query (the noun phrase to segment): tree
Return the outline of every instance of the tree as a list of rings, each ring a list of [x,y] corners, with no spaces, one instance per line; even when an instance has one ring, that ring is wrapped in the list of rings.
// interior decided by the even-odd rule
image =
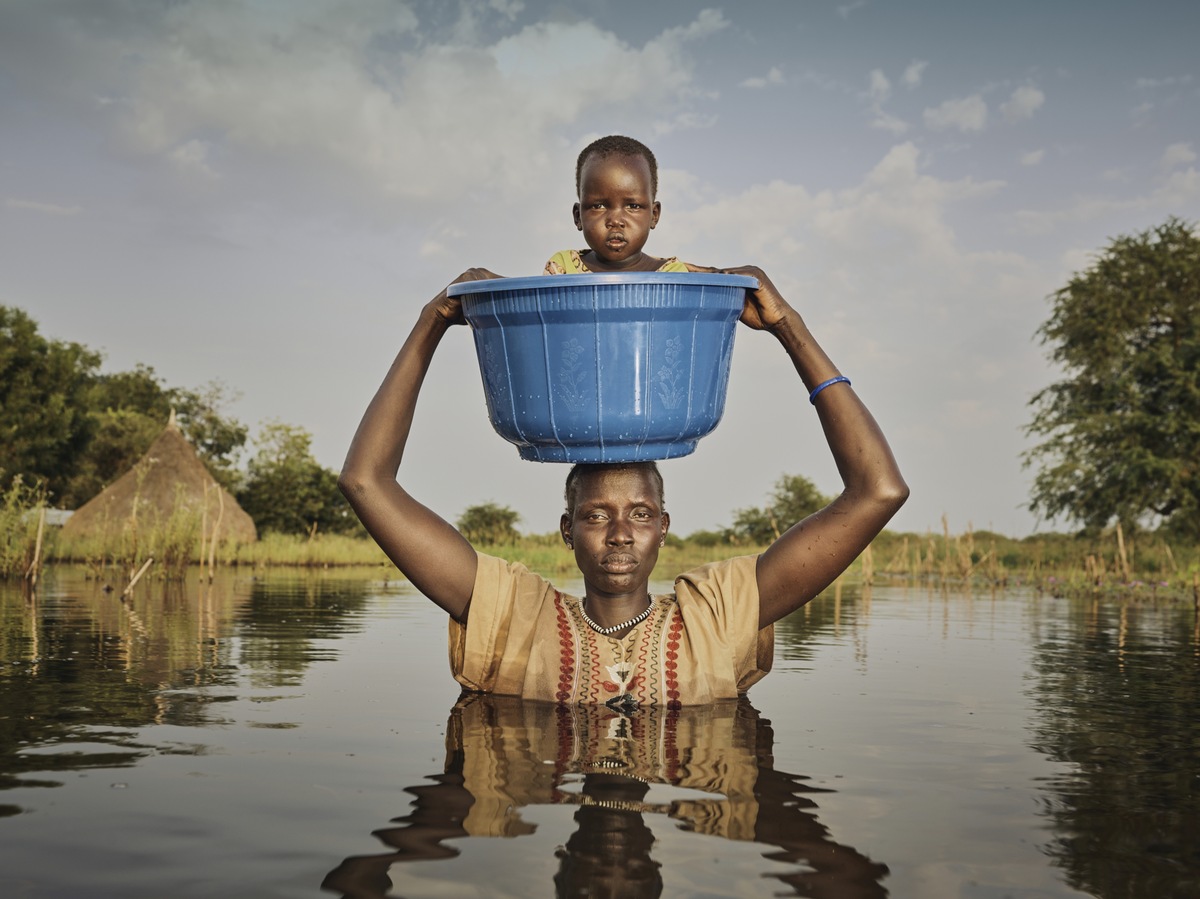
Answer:
[[[768,545],[794,524],[828,504],[830,500],[819,492],[812,481],[802,476],[784,474],[775,484],[769,503],[766,507],[741,509],[736,512],[731,534],[736,541],[757,545]]]
[[[78,456],[91,438],[93,423],[87,414],[86,394],[102,357],[79,344],[47,340],[38,333],[36,323],[19,309],[0,306],[0,475],[5,481],[17,475],[46,484],[52,501],[60,501],[59,492]]]
[[[90,438],[75,457],[69,477],[59,484],[59,495],[65,505],[80,505],[127,471],[139,460],[166,425],[172,411],[176,412],[178,425],[214,477],[230,491],[236,493],[240,474],[235,468],[237,457],[247,438],[247,428],[239,422],[222,414],[220,408],[227,400],[226,389],[215,383],[200,391],[167,387],[151,367],[139,364],[132,371],[94,375],[83,397],[90,422]]]
[[[199,391],[167,387],[150,367],[139,364],[133,371],[99,374],[101,355],[77,343],[50,341],[38,334],[37,324],[19,309],[0,307],[0,480],[18,476],[44,485],[51,501],[66,508],[81,505],[130,468],[141,457],[166,424],[172,409],[177,411],[179,425],[215,477],[231,491],[238,481],[237,457],[247,438],[247,428],[220,412],[228,397],[225,389],[217,382]]]
[[[516,543],[520,536],[514,525],[520,520],[519,514],[507,506],[499,506],[491,502],[468,507],[457,520],[456,527],[470,543],[484,545],[504,545]]]
[[[337,488],[337,473],[321,466],[311,455],[311,435],[302,428],[278,422],[265,424],[256,442],[258,451],[248,464],[245,486],[237,495],[238,502],[254,520],[259,530],[286,533],[309,533],[315,526],[318,531],[345,533],[357,530],[357,521]]]
[[[1038,465],[1029,508],[1048,517],[1065,516],[1091,529],[1101,529],[1115,518],[1128,528],[1157,520],[1183,533],[1200,536],[1200,240],[1193,226],[1172,217],[1158,227],[1113,240],[1086,270],[1075,274],[1067,285],[1053,294],[1051,316],[1038,332],[1052,359],[1063,367],[1065,378],[1039,391],[1030,402],[1035,414],[1026,431],[1043,441],[1025,454],[1026,466]]]
[[[220,381],[213,381],[200,390],[172,389],[168,395],[177,412],[181,428],[217,481],[234,494],[240,485],[240,474],[235,467],[248,436],[248,428],[233,418],[227,417],[222,411],[226,404],[237,397]]]

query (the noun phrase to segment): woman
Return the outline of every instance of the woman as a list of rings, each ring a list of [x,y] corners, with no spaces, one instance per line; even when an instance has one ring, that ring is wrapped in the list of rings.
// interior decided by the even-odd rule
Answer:
[[[560,530],[585,580],[584,597],[569,597],[529,570],[477,552],[453,526],[413,498],[397,480],[421,385],[442,336],[454,325],[465,324],[460,302],[443,291],[427,304],[365,414],[350,449],[338,483],[369,532],[415,587],[450,614],[450,664],[457,681],[470,690],[562,702],[604,703],[618,709],[703,703],[736,697],[770,670],[773,623],[807,603],[846,569],[903,504],[909,492],[877,423],[789,304],[759,268],[743,267],[721,271],[756,277],[759,287],[748,292],[740,320],[750,328],[771,333],[788,353],[815,406],[845,488],[830,505],[793,526],[761,554],[714,563],[678,576],[673,594],[650,596],[648,582],[669,527],[660,477],[654,465],[578,466],[569,475]],[[455,282],[498,277],[483,269],[470,269]],[[774,389],[764,401],[784,405]]]

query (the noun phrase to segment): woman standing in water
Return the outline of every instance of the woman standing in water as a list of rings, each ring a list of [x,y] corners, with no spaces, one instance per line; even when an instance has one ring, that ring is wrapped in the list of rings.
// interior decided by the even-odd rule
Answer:
[[[651,596],[648,582],[669,529],[661,476],[653,463],[575,466],[568,475],[560,532],[584,579],[584,597],[570,597],[523,566],[480,553],[447,521],[414,498],[404,485],[420,478],[401,466],[424,376],[445,333],[465,321],[459,300],[442,291],[425,307],[363,417],[344,464],[338,484],[371,535],[415,587],[449,614],[451,671],[464,689],[568,703],[602,703],[618,709],[696,704],[737,697],[770,670],[774,622],[803,606],[843,572],[901,507],[909,492],[881,430],[850,384],[817,343],[798,312],[787,303],[761,269],[742,267],[720,271],[756,277],[758,288],[747,292],[741,322],[774,337],[791,359],[815,410],[844,485],[842,493],[823,509],[794,525],[762,553],[713,563],[677,576],[673,593]],[[785,416],[802,404],[773,384],[761,397]],[[456,281],[498,278],[484,269],[471,269]],[[747,465],[753,465],[753,442],[746,449]]]

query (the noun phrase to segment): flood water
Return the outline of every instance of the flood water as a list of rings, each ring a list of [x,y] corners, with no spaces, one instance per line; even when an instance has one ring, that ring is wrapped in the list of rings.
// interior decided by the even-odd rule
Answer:
[[[777,627],[776,670],[745,701],[676,712],[615,712],[459,696],[447,669],[444,616],[403,582],[372,576],[226,574],[212,584],[144,583],[128,601],[75,568],[47,571],[35,597],[0,582],[0,895],[7,897],[460,897],[609,896],[1014,897],[1200,897],[1200,631],[1191,605],[1071,602],[1017,590],[989,593],[897,586],[827,594]]]

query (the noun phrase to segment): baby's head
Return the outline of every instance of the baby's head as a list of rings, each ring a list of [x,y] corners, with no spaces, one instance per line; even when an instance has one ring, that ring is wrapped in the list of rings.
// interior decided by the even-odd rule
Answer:
[[[583,234],[590,250],[586,257],[587,266],[594,271],[627,271],[652,270],[659,261],[641,253],[651,230],[656,227],[660,214],[660,205],[656,199],[657,185],[657,165],[654,155],[644,144],[625,136],[608,136],[589,144],[578,156],[576,171],[578,202],[574,205],[573,214],[576,226]]]
[[[582,176],[585,165],[591,158],[602,159],[613,156],[642,157],[646,161],[650,175],[650,193],[652,201],[657,194],[658,179],[657,162],[653,152],[644,144],[632,138],[619,135],[611,135],[597,139],[583,149],[578,156],[576,168],[576,188],[578,197],[582,186]]]

